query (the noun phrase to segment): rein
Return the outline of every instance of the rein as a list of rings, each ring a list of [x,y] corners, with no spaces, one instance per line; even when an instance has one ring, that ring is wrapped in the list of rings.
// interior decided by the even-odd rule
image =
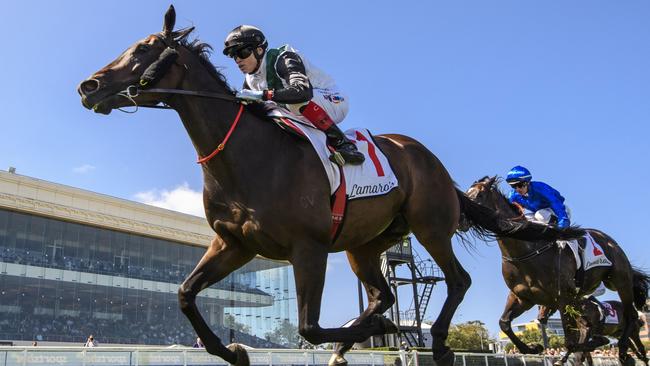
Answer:
[[[157,83],[164,75],[172,64],[176,62],[178,54],[175,50],[175,45],[170,45],[166,39],[158,37],[169,46],[154,63],[147,68],[140,79],[138,85],[130,85],[124,90],[117,93],[116,95],[124,97],[130,100],[135,107],[135,111],[129,111],[118,108],[118,110],[127,113],[134,113],[138,111],[139,106],[134,99],[141,94],[162,94],[183,95],[216,99],[232,102],[240,104],[238,112],[228,132],[222,141],[213,152],[204,157],[199,156],[197,163],[202,164],[206,163],[219,153],[224,150],[226,144],[234,130],[238,124],[242,115],[245,103],[231,94],[206,91],[196,91],[179,89],[163,88],[148,88],[147,86]],[[161,105],[142,105],[142,107],[162,109],[172,109],[168,104]]]
[[[545,252],[553,247],[556,243],[554,242],[550,242],[542,247],[535,250],[529,253],[519,257],[514,257],[502,256],[502,259],[508,262],[520,262],[528,260],[533,258]]]
[[[245,103],[237,99],[233,95],[229,94],[203,91],[192,91],[180,89],[169,89],[161,88],[141,89],[135,85],[131,85],[121,92],[116,94],[127,98],[135,105],[136,110],[131,112],[120,109],[119,110],[126,113],[136,113],[139,106],[133,98],[134,98],[141,94],[152,94],[157,93],[176,94],[209,98],[218,99],[235,102],[240,104],[238,112],[228,132],[222,141],[212,153],[204,157],[199,156],[197,163],[202,164],[206,163],[219,153],[225,149],[225,146],[231,135],[238,124],[242,115]],[[156,105],[146,106],[148,105],[142,105],[142,107],[164,109],[173,109],[167,105],[160,106]]]

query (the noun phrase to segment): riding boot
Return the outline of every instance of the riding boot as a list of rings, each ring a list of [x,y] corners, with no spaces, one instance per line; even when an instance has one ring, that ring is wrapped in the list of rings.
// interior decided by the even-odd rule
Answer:
[[[364,162],[365,158],[363,154],[358,151],[355,144],[348,139],[336,125],[324,109],[312,101],[310,101],[300,109],[301,114],[311,122],[319,129],[326,133],[328,144],[334,148],[335,152],[330,155],[330,160],[338,165],[342,166],[346,163],[354,165],[358,165]]]
[[[336,153],[339,153],[346,164],[357,165],[362,164],[365,160],[364,155],[358,151],[356,145],[348,139],[340,129],[334,124],[325,131],[329,145],[333,147],[337,152],[331,155],[330,156],[330,160],[340,165],[341,162],[337,160]]]

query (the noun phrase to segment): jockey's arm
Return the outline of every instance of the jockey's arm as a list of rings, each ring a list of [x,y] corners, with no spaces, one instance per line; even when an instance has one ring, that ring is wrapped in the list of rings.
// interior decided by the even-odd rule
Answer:
[[[562,197],[558,191],[546,184],[542,184],[537,188],[543,196],[545,196],[549,203],[551,208],[557,217],[558,221],[558,227],[563,228],[570,226],[570,221],[563,202]]]
[[[278,75],[288,86],[282,89],[278,89],[264,92],[265,99],[280,103],[289,104],[294,104],[305,103],[311,100],[313,96],[313,92],[311,84],[307,75],[305,67],[299,55],[294,52],[287,51],[282,53],[278,58],[275,65],[275,69]]]
[[[521,216],[525,215],[525,209],[520,203],[516,202],[511,202],[518,210]]]
[[[570,222],[564,203],[556,199],[556,200],[551,202],[551,207],[558,219],[558,227],[563,228],[570,226]]]

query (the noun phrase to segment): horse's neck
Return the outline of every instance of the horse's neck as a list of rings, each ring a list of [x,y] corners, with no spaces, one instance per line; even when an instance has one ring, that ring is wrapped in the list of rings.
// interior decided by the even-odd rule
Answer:
[[[289,159],[288,152],[292,149],[284,149],[279,146],[283,138],[281,130],[269,123],[263,123],[260,118],[244,110],[236,128],[222,151],[204,165],[204,174],[211,176],[223,189],[231,192],[240,191],[246,187],[240,187],[244,180],[250,180],[250,169],[256,169],[263,177],[265,169],[274,169],[274,165],[282,167],[289,165],[282,159]],[[207,98],[178,95],[169,103],[178,113],[199,156],[204,157],[212,153],[223,142],[239,111],[240,105],[229,101]],[[230,92],[223,85],[215,80],[213,76],[206,72],[200,73],[196,71],[187,75],[181,87],[186,90],[210,91],[225,94]],[[259,162],[272,157],[277,164],[266,164],[260,167]]]
[[[229,128],[228,118],[232,122],[235,118],[239,106],[234,103],[217,99],[179,95],[175,95],[170,103],[178,113],[189,136],[199,156],[207,156],[216,148],[226,135]],[[197,91],[207,91],[226,94],[230,93],[207,73],[188,73],[180,88],[184,90]],[[190,69],[197,69],[193,64]]]
[[[495,199],[496,203],[496,210],[499,215],[500,216],[507,219],[513,219],[518,217],[519,213],[514,211],[508,200],[504,195],[497,191],[496,195],[497,195]]]

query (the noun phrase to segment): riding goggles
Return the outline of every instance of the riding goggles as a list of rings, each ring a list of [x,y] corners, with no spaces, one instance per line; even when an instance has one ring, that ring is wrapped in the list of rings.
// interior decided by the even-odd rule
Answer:
[[[525,186],[528,183],[524,181],[520,181],[518,182],[508,182],[511,187],[516,188],[521,188]]]
[[[253,52],[253,47],[249,46],[245,47],[231,50],[232,51],[228,52],[228,56],[234,59],[236,58],[241,59],[245,59],[249,57]]]

